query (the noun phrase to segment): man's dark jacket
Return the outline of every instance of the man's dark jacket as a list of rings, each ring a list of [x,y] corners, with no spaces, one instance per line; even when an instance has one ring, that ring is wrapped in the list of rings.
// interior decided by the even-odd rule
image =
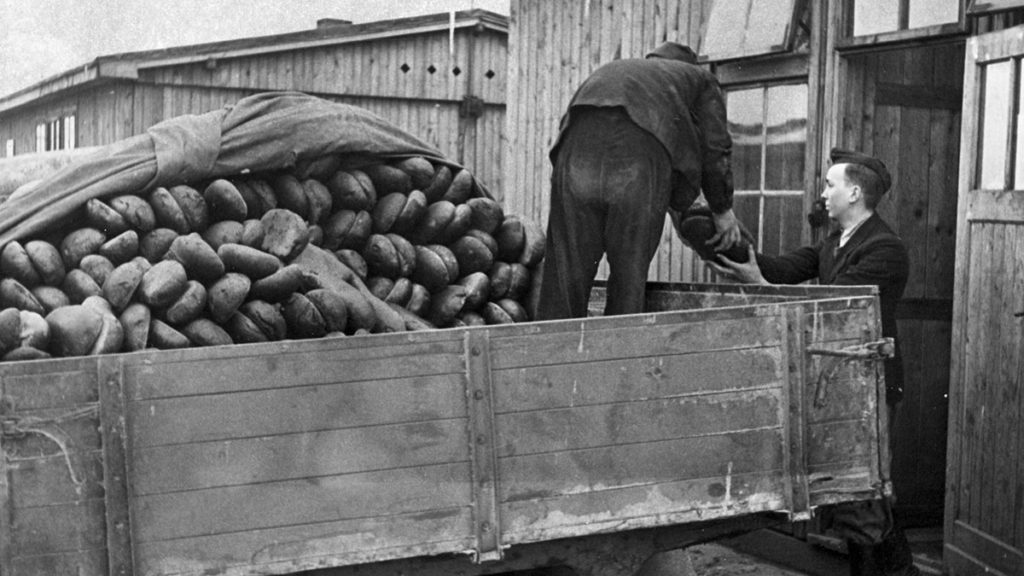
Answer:
[[[724,100],[721,89],[714,75],[694,64],[665,58],[615,60],[601,66],[588,77],[575,93],[561,122],[560,133],[550,153],[553,163],[564,133],[573,120],[573,110],[580,107],[622,107],[635,124],[653,135],[665,148],[669,155],[674,174],[671,206],[679,210],[687,209],[702,189],[709,206],[716,214],[732,208],[733,187],[730,162],[732,142],[728,130]]]
[[[905,244],[877,214],[873,214],[855,232],[843,247],[839,248],[841,231],[836,230],[814,246],[806,246],[784,255],[775,257],[758,254],[757,262],[765,279],[772,283],[795,284],[815,278],[823,285],[875,285],[879,287],[883,335],[897,338],[897,356],[886,363],[887,402],[893,403],[902,398],[903,374],[897,334],[896,308],[905,288],[909,272],[909,260]]]

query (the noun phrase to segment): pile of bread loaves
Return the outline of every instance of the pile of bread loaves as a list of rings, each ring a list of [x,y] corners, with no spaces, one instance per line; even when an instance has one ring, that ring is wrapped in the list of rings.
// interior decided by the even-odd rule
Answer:
[[[543,258],[544,236],[538,225],[504,212],[500,203],[481,194],[470,172],[418,157],[324,172],[302,178],[292,173],[262,173],[88,201],[72,221],[32,240],[8,242],[0,252],[0,353],[4,361],[268,341],[527,321],[529,300]]]

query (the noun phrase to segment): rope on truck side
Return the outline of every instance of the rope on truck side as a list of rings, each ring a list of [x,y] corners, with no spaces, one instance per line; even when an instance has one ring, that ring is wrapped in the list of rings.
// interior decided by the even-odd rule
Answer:
[[[99,405],[92,405],[75,409],[56,416],[44,418],[32,416],[20,416],[13,414],[13,410],[0,412],[0,438],[9,439],[16,439],[23,438],[31,434],[42,436],[56,444],[65,461],[71,481],[78,493],[84,483],[75,472],[68,446],[71,442],[70,437],[60,424],[78,419],[96,417],[99,412]],[[10,461],[26,460],[26,458],[13,457],[3,453],[4,457]]]

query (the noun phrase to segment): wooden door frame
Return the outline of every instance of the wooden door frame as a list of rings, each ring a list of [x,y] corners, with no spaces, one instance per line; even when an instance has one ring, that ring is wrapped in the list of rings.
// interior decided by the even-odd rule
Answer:
[[[978,161],[976,146],[979,134],[979,108],[982,103],[981,67],[986,64],[1024,54],[1024,27],[1018,27],[969,38],[965,52],[964,85],[958,190],[956,258],[954,288],[950,390],[959,390],[966,374],[963,346],[967,332],[968,308],[968,287],[971,251],[971,219],[1000,220],[999,204],[1020,203],[1020,198],[1005,192],[986,194],[978,201],[972,199],[977,191],[985,189],[972,187],[977,177]],[[1015,569],[1014,558],[1004,554],[1005,549],[997,539],[987,537],[984,533],[969,533],[959,527],[956,517],[964,487],[960,483],[961,457],[965,448],[964,421],[968,404],[962,394],[950,393],[949,400],[948,440],[944,534],[944,565],[951,570],[963,564],[965,552],[984,550],[986,554],[980,561],[990,561],[986,567],[1001,570],[1009,569],[1008,574],[1020,569],[1019,558]],[[972,550],[964,551],[958,545],[966,539]],[[1009,137],[1015,135],[1011,129]]]

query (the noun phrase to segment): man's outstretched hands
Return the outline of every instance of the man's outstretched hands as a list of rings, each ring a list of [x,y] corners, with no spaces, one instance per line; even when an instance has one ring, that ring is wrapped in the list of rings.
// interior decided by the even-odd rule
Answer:
[[[755,249],[751,243],[748,247],[749,259],[744,263],[739,263],[731,260],[721,254],[717,254],[717,261],[706,261],[706,264],[719,274],[723,276],[744,284],[769,284],[764,278],[757,263]]]
[[[711,246],[715,251],[719,252],[727,250],[741,240],[741,231],[739,222],[731,208],[720,214],[712,214],[712,218],[714,222],[717,232],[714,236],[707,241],[707,245]]]

